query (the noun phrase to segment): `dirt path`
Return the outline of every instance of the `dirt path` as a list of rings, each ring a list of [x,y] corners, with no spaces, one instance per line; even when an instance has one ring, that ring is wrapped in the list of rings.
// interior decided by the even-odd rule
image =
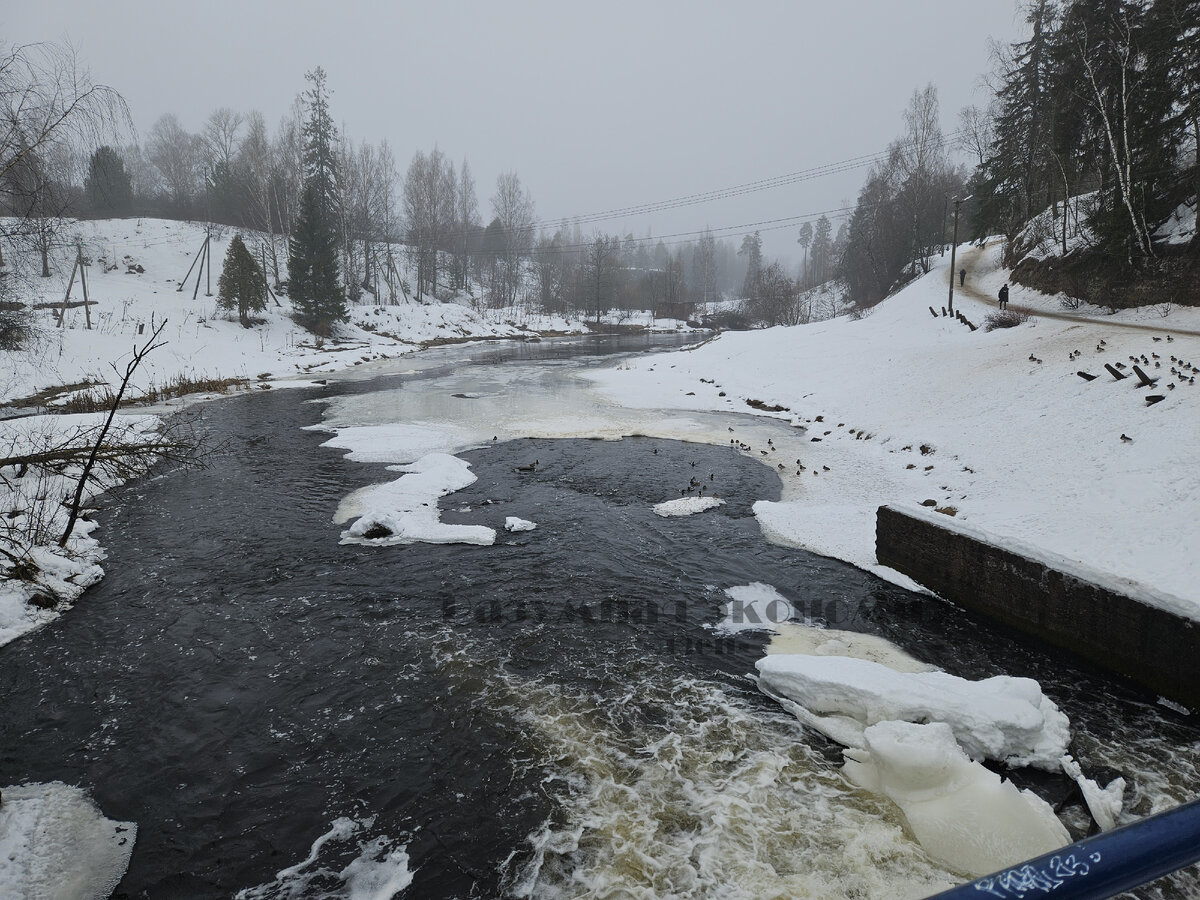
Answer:
[[[1026,313],[1031,316],[1077,323],[1100,325],[1109,328],[1153,332],[1164,335],[1169,334],[1176,336],[1200,336],[1200,330],[1193,330],[1169,327],[1165,325],[1153,325],[1115,321],[1109,318],[1098,318],[1083,316],[1067,312],[1054,312],[1029,308],[1009,303],[1012,310]],[[991,310],[995,310],[999,304],[995,296],[986,294],[975,287],[969,275],[967,281],[963,286],[955,285],[955,297],[965,296],[984,304]],[[966,268],[970,272],[977,268],[987,247],[974,247],[960,256],[961,268]],[[956,277],[953,271],[949,276]]]

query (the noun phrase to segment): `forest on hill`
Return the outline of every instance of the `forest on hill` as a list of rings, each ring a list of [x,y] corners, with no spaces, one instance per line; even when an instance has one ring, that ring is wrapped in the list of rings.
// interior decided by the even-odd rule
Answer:
[[[70,241],[71,219],[149,216],[214,222],[256,233],[251,251],[277,290],[287,292],[294,268],[307,184],[319,177],[321,234],[306,239],[327,246],[325,286],[345,303],[393,303],[400,297],[456,299],[497,308],[519,304],[553,314],[596,315],[607,309],[648,309],[688,319],[724,300],[743,301],[732,321],[759,325],[794,324],[827,317],[849,306],[866,309],[926,271],[952,238],[1003,236],[1014,280],[1113,308],[1151,303],[1200,302],[1200,244],[1193,235],[1200,184],[1200,0],[1024,0],[1027,38],[995,49],[987,103],[960,110],[954,131],[945,132],[935,85],[917,89],[903,115],[903,132],[885,151],[867,157],[870,169],[854,205],[795,223],[800,265],[764,258],[762,237],[698,223],[694,231],[671,236],[605,232],[601,213],[552,222],[538,219],[534,199],[516,172],[503,173],[483,204],[466,158],[456,164],[437,147],[417,152],[402,171],[387,143],[358,142],[334,125],[325,73],[319,69],[274,130],[260,112],[218,108],[194,134],[172,114],[163,115],[139,142],[121,96],[90,81],[70,50],[47,44],[8,48],[0,65],[0,97],[6,126],[0,141],[0,255],[2,285],[49,274],[51,247]]]

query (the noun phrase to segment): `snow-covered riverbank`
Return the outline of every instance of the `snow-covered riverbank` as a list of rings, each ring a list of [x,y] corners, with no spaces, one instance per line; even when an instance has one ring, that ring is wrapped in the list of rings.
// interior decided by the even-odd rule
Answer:
[[[400,295],[397,303],[351,305],[351,321],[340,326],[334,338],[320,341],[292,321],[287,297],[269,303],[252,329],[243,328],[235,316],[217,308],[215,291],[226,249],[236,230],[219,228],[212,236],[213,276],[183,280],[205,237],[205,227],[197,223],[134,218],[77,222],[68,227],[70,239],[52,254],[52,278],[28,277],[34,259],[8,257],[20,276],[5,297],[32,306],[32,336],[20,349],[0,355],[0,457],[11,457],[42,441],[57,441],[84,419],[24,414],[33,410],[5,407],[12,402],[37,398],[38,405],[52,409],[82,395],[102,397],[120,383],[113,366],[123,370],[134,346],[144,344],[152,330],[166,320],[162,347],[149,354],[132,378],[127,396],[136,399],[191,383],[195,392],[142,409],[158,415],[223,395],[215,386],[232,381],[232,391],[302,386],[330,373],[411,354],[428,346],[452,342],[499,339],[525,340],[542,333],[587,333],[582,320],[532,314],[523,309],[488,310],[464,296],[459,303],[418,302]],[[42,576],[14,578],[7,558],[0,558],[0,646],[51,621],[102,574],[103,546],[90,536],[94,523],[81,520],[66,548],[38,541],[31,558]],[[74,469],[31,480],[23,473],[0,482],[0,502],[10,515],[0,541],[15,539],[40,497],[66,495],[78,471]],[[90,314],[80,307],[68,310],[61,328],[56,317],[72,274],[76,238],[86,257]],[[623,317],[620,322],[669,331],[684,324],[639,313]],[[150,417],[121,415],[122,427],[154,428]],[[82,286],[77,280],[71,290],[72,303],[83,299]],[[91,487],[89,497],[117,483],[111,479]]]
[[[932,505],[1002,539],[1020,540],[1105,572],[1131,579],[1200,607],[1200,466],[1196,465],[1200,396],[1191,366],[1200,366],[1200,334],[1200,309],[1134,310],[1095,322],[1032,317],[1018,327],[988,332],[981,326],[997,306],[959,290],[955,304],[979,330],[939,314],[947,295],[948,257],[936,260],[936,269],[856,321],[847,319],[759,332],[729,333],[695,350],[642,358],[590,375],[614,402],[641,409],[715,410],[772,416],[799,426],[788,445],[756,446],[735,431],[730,442],[777,468],[785,484],[782,502],[757,504],[759,522],[772,539],[847,561],[907,584],[875,563],[875,512],[879,505]],[[969,270],[967,286],[987,298],[1006,279],[997,262],[998,245],[981,250],[963,246],[959,258]],[[1132,358],[1158,385],[1139,390],[1136,376],[1117,381],[1105,368],[1105,362],[1132,372]],[[1053,300],[1013,285],[1012,303],[1056,312]],[[1165,397],[1148,406],[1147,394]]]
[[[65,231],[63,245],[52,257],[53,277],[42,279],[26,271],[4,299],[47,305],[34,313],[34,337],[23,350],[7,353],[0,360],[0,405],[63,385],[104,384],[113,379],[111,364],[127,356],[142,327],[146,333],[166,319],[165,346],[146,360],[133,382],[133,397],[181,378],[218,380],[239,378],[255,383],[296,376],[316,375],[414,352],[431,343],[502,338],[520,339],[542,333],[587,333],[582,320],[535,314],[523,308],[488,309],[468,295],[459,295],[460,302],[419,302],[398,292],[394,304],[386,289],[378,302],[368,293],[350,307],[350,321],[341,325],[333,339],[321,341],[292,321],[287,296],[270,301],[250,330],[217,306],[217,283],[228,244],[237,231],[228,227],[213,231],[211,281],[194,273],[182,283],[205,238],[204,224],[165,220],[132,218],[76,222]],[[72,272],[77,238],[90,262],[87,268],[91,329],[83,307],[67,310],[64,327],[57,326],[57,305],[63,301]],[[621,323],[671,330],[683,324],[642,313],[625,315]],[[13,259],[8,262],[28,270],[37,263],[32,259]],[[78,279],[71,292],[72,304],[83,299]],[[244,233],[249,244],[257,246],[257,234]]]

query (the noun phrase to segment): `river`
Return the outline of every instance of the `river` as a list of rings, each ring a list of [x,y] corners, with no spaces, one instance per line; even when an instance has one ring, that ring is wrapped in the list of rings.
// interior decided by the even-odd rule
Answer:
[[[87,788],[107,816],[139,823],[138,841],[119,898],[341,897],[356,887],[408,884],[402,896],[917,897],[955,879],[924,856],[887,802],[852,788],[840,773],[840,748],[801,728],[748,680],[767,637],[713,633],[728,586],[771,584],[807,615],[830,626],[879,634],[954,674],[975,678],[1001,673],[1036,677],[1073,722],[1075,755],[1089,768],[1111,767],[1130,781],[1130,807],[1140,814],[1187,799],[1197,783],[1200,728],[1126,685],[1025,643],[950,606],[897,588],[850,566],[765,542],[749,507],[758,499],[779,499],[780,481],[772,469],[725,446],[727,429],[785,440],[787,425],[743,416],[619,411],[594,398],[576,372],[673,342],[642,337],[447,348],[348,373],[319,388],[267,391],[198,407],[199,427],[219,446],[208,467],[139,481],[111,494],[98,534],[109,551],[105,579],[57,622],[1,650],[0,784],[61,780]],[[443,521],[500,527],[507,515],[534,520],[536,531],[500,533],[493,547],[417,544],[383,547],[339,544],[345,505],[360,487],[396,478],[382,463],[350,460],[310,426],[373,428],[417,422],[450,438],[479,480],[442,501]],[[678,494],[699,472],[727,502],[719,510],[688,518],[660,518],[650,506]],[[1137,896],[1194,897],[1200,880],[1186,872]],[[1066,791],[1060,778],[1013,773],[1053,801]]]

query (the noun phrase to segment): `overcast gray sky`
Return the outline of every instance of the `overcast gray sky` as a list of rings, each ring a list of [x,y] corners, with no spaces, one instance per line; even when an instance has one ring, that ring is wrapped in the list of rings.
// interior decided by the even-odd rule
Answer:
[[[125,95],[142,134],[164,113],[173,112],[194,132],[215,107],[262,110],[272,130],[305,84],[304,73],[320,64],[328,74],[334,118],[355,141],[390,141],[402,174],[414,152],[438,145],[453,161],[470,160],[484,218],[498,173],[516,170],[534,198],[539,219],[549,220],[686,196],[818,167],[881,150],[900,133],[902,112],[913,90],[932,81],[939,89],[944,130],[952,131],[961,106],[986,100],[978,80],[989,68],[989,38],[1008,43],[1024,34],[1016,0],[859,0],[730,2],[645,0],[481,2],[260,2],[256,0],[126,0],[19,3],[4,0],[2,40],[15,43],[70,40],[97,79]],[[596,224],[603,230],[655,235],[778,219],[852,205],[867,171],[859,169],[699,205]],[[798,258],[794,226],[763,233],[768,255]]]

